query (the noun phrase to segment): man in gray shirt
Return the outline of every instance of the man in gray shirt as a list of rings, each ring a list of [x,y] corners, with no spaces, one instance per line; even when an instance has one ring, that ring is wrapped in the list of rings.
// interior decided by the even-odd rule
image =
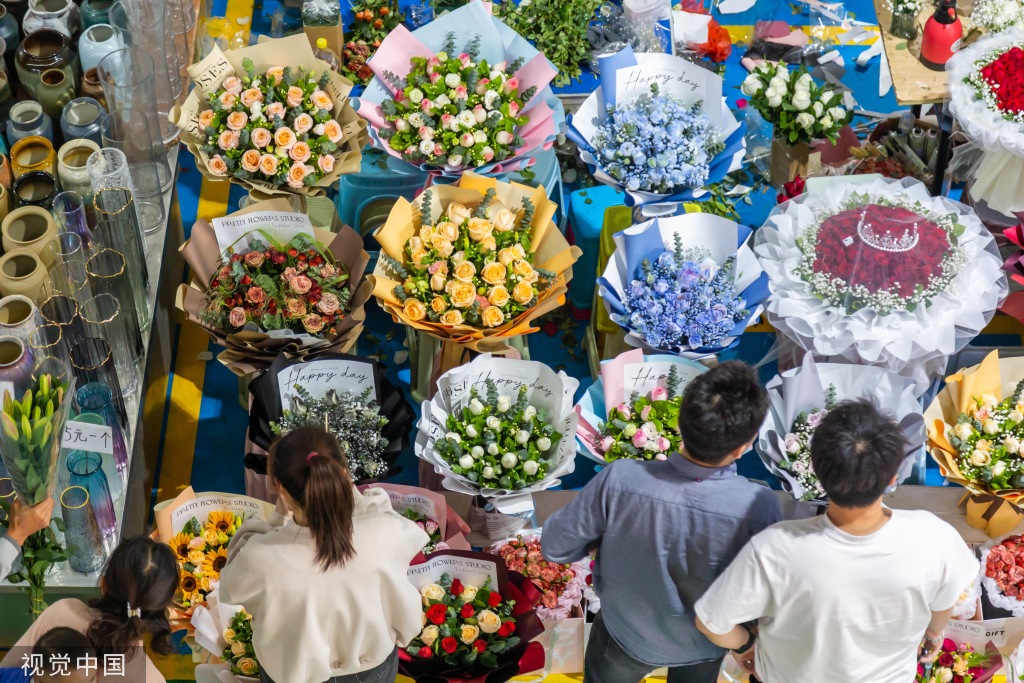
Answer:
[[[636,683],[658,667],[669,667],[668,683],[716,683],[725,651],[696,630],[694,604],[727,567],[751,537],[783,518],[777,496],[769,489],[737,475],[735,463],[750,448],[767,413],[768,401],[753,369],[738,360],[720,364],[692,381],[684,392],[680,412],[681,452],[664,461],[619,460],[602,470],[568,506],[554,514],[544,525],[543,552],[548,561],[563,563],[578,561],[593,549],[598,549],[594,572],[595,587],[601,599],[601,610],[593,624],[585,662],[584,683]],[[735,651],[741,655],[752,647],[752,641]]]

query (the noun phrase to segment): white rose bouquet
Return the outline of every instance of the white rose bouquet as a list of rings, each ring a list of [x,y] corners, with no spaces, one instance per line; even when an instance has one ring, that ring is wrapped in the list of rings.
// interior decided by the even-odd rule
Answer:
[[[438,390],[433,399],[424,403],[416,450],[418,455],[433,465],[438,473],[446,475],[445,486],[451,489],[489,496],[524,493],[547,488],[555,484],[559,475],[572,471],[577,414],[572,410],[572,401],[578,382],[562,373],[556,374],[543,363],[499,358],[484,354],[469,364],[451,370],[438,380]]]
[[[802,66],[792,73],[784,63],[776,64],[764,63],[757,66],[742,83],[741,90],[749,99],[749,104],[755,108],[763,118],[774,125],[776,137],[791,145],[811,142],[825,138],[835,142],[841,129],[852,119],[853,114],[842,106],[841,96],[829,86],[816,84],[806,67]]]

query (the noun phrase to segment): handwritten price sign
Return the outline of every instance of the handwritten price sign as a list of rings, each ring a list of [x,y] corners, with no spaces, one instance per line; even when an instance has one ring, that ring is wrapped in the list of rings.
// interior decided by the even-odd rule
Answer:
[[[105,454],[113,454],[113,440],[112,429],[105,425],[97,425],[89,423],[73,421],[67,421],[62,438],[62,448],[70,450],[79,450]]]

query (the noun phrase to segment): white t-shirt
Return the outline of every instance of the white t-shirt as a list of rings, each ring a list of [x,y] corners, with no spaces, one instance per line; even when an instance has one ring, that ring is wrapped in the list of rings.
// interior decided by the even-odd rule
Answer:
[[[927,511],[893,510],[891,518],[879,531],[867,536],[854,536],[839,530],[825,514],[811,519],[782,522],[755,536],[695,606],[697,615],[711,632],[724,635],[737,625],[759,619],[756,668],[763,683],[821,683],[825,681],[871,681],[875,683],[905,683],[914,679],[918,647],[934,611],[949,609],[979,572],[979,562],[955,529]]]

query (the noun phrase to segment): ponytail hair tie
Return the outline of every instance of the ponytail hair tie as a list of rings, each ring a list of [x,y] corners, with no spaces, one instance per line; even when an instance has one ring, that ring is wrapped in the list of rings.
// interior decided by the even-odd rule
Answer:
[[[126,603],[127,607],[127,618],[141,618],[142,614],[141,609],[133,609],[130,602]]]
[[[320,454],[316,451],[312,451],[308,454],[306,460],[309,464],[311,460],[319,455]]]

